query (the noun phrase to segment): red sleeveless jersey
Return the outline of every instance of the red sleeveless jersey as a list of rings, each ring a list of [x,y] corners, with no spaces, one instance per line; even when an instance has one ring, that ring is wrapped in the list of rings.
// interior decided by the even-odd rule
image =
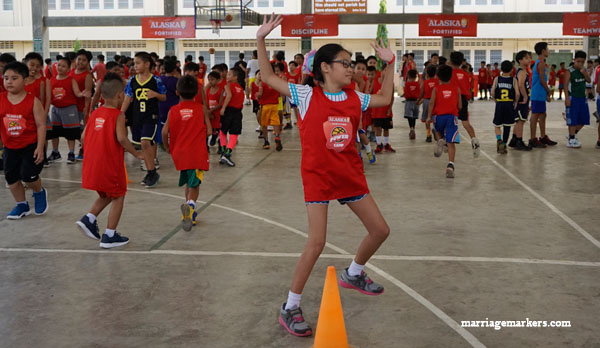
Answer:
[[[301,74],[292,75],[288,72],[285,73],[286,78],[289,83],[297,84],[301,84],[300,83]],[[297,71],[298,70],[294,71],[297,72]]]
[[[228,84],[232,95],[230,101],[228,105],[228,107],[230,107],[238,109],[242,109],[244,101],[245,95],[244,89],[236,82],[233,82]]]
[[[63,108],[72,105],[77,105],[77,101],[72,88],[72,82],[73,78],[69,76],[61,80],[57,79],[56,76],[53,76],[50,81],[51,89],[51,104],[56,107]]]
[[[469,82],[469,77],[467,72],[459,68],[453,68],[453,74],[451,84],[453,84],[458,88],[460,88],[460,93],[465,96],[469,100],[470,98],[470,90],[471,90]]]
[[[355,91],[348,89],[343,89],[347,96],[347,100],[340,102],[330,101],[324,94],[320,87],[314,87],[311,102],[300,126],[302,152],[301,169],[305,197],[305,201],[322,201],[345,198],[370,193],[364,175],[362,162],[357,153],[354,143],[361,116],[361,103]]]
[[[458,89],[455,84],[450,83],[448,84],[441,84],[436,87],[436,98],[434,108],[432,114],[436,116],[447,115],[451,115],[458,116],[458,101],[460,97]]]
[[[183,101],[169,109],[169,130],[171,154],[177,170],[188,170],[190,169],[209,170],[209,161],[206,140],[206,127],[203,112],[203,107],[192,101]]]
[[[206,92],[206,96],[209,109],[214,107],[218,105],[220,98],[223,93],[223,89],[219,88],[215,94],[211,94],[211,88],[209,88]],[[218,109],[211,114],[213,114],[213,118],[211,121],[211,127],[214,129],[220,129],[220,110]]]
[[[404,95],[405,99],[410,100],[415,100],[419,98],[421,90],[420,85],[420,83],[416,81],[409,81],[405,83],[404,91]]]
[[[35,98],[33,94],[27,93],[24,99],[19,104],[12,104],[8,98],[8,92],[2,92],[0,95],[0,118],[1,138],[5,147],[9,149],[20,149],[37,142],[37,129],[33,112]]]
[[[85,71],[81,73],[76,73],[76,70],[72,70],[69,74],[69,76],[73,77],[77,83],[79,89],[82,93],[85,89],[85,81],[88,74],[90,74],[90,71]],[[83,112],[83,110],[85,106],[85,98],[81,97],[83,98],[76,98],[77,100],[77,107],[79,112]]]
[[[262,96],[258,99],[259,105],[269,105],[278,104],[280,95],[279,92],[272,88],[270,86],[263,82],[261,82],[261,83],[263,90]]]
[[[33,94],[33,95],[41,101],[40,94],[41,83],[46,81],[45,77],[40,77],[33,82],[29,84],[26,84],[24,88],[26,92]],[[45,89],[44,92],[45,94]]]
[[[438,85],[438,79],[436,78],[432,78],[424,81],[424,94],[423,98],[425,99],[429,99],[431,98],[433,89],[437,87]]]
[[[127,184],[124,160],[124,149],[118,141],[116,135],[116,128],[117,120],[121,112],[117,109],[102,106],[91,113],[85,131],[84,138],[86,155],[83,162],[82,177],[82,188],[103,192],[112,197],[117,197],[124,196],[127,190]]]

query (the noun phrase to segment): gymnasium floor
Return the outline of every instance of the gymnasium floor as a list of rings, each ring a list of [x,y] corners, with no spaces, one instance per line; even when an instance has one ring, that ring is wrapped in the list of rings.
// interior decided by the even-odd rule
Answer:
[[[96,195],[79,187],[81,164],[56,163],[41,173],[49,194],[50,211],[44,217],[30,216],[16,222],[4,219],[14,203],[8,189],[0,188],[0,347],[311,347],[313,339],[291,337],[277,322],[278,308],[286,298],[295,264],[306,240],[307,224],[300,174],[300,147],[297,129],[285,132],[283,153],[264,150],[256,138],[254,117],[246,106],[243,135],[233,157],[238,166],[230,168],[217,164],[217,154],[211,154],[211,169],[201,187],[199,223],[190,233],[180,230],[179,206],[183,201],[177,174],[167,153],[159,152],[161,180],[156,188],[147,189],[131,183],[118,232],[131,238],[130,245],[107,251],[99,249],[97,242],[83,236],[74,223],[88,210]],[[595,120],[579,134],[584,147],[578,150],[565,148],[566,129],[561,114],[564,104],[556,102],[549,104],[548,134],[560,143],[553,148],[496,155],[492,124],[493,103],[478,101],[471,105],[471,117],[484,151],[474,159],[468,141],[458,146],[455,180],[444,178],[445,158],[433,158],[433,145],[425,143],[423,124],[418,124],[417,141],[409,141],[406,121],[401,116],[404,104],[396,99],[391,142],[398,153],[380,155],[378,164],[365,168],[370,189],[393,232],[365,271],[387,288],[383,296],[371,297],[340,288],[350,345],[358,347],[600,347],[597,323],[600,310],[600,180],[600,151],[594,148],[597,133]],[[365,230],[348,208],[331,203],[328,243],[304,291],[302,306],[308,321],[315,329],[326,267],[347,268]],[[461,328],[461,321],[522,321],[528,320],[571,321],[570,328]],[[130,180],[142,180],[139,162],[126,154]],[[101,229],[105,228],[107,212],[98,217]]]

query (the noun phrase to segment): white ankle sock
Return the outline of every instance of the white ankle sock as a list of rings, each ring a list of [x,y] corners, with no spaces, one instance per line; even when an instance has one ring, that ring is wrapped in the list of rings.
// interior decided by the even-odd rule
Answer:
[[[110,238],[112,238],[114,236],[115,232],[115,230],[109,229],[108,228],[105,230],[105,234]]]
[[[383,139],[384,145],[390,144],[389,143],[389,137],[384,137],[384,141]]]
[[[290,289],[288,296],[287,302],[286,303],[285,310],[288,310],[295,306],[300,307],[301,296],[303,295],[299,294],[293,293]]]
[[[194,209],[196,206],[196,205],[194,201],[193,200],[189,200],[188,199],[187,204],[192,206]]]
[[[17,206],[19,204],[23,204],[27,205],[29,203],[27,201],[23,201],[21,202],[17,202]]]
[[[96,220],[96,216],[90,213],[86,214],[86,215],[91,223],[94,223]]]
[[[360,265],[358,264],[353,260],[349,268],[348,269],[348,274],[351,276],[360,276],[364,268],[364,265]]]
[[[381,145],[382,141],[382,137],[380,136],[376,136],[376,141],[377,145]]]
[[[365,150],[368,152],[366,153],[370,153],[372,150],[370,144],[366,144],[365,146],[364,144]]]

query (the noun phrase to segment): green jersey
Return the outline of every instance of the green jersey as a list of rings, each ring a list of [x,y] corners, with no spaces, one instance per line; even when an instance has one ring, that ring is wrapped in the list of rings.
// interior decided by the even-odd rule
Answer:
[[[581,71],[574,68],[575,67],[571,67],[567,70],[571,73],[570,74],[569,95],[573,97],[582,98],[586,98],[586,81],[584,76]]]

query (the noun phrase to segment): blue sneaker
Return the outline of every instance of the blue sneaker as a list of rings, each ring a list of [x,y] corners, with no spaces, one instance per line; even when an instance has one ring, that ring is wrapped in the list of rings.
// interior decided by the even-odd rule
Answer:
[[[12,211],[8,214],[7,219],[16,220],[20,219],[24,216],[30,215],[31,211],[28,203],[26,202],[24,203],[20,203],[15,206]]]
[[[107,234],[103,234],[101,239],[100,246],[101,247],[106,249],[111,248],[122,246],[128,243],[129,241],[128,237],[121,236],[115,231],[114,236],[109,238]]]
[[[46,213],[48,209],[47,192],[48,191],[44,188],[39,192],[35,192],[33,193],[34,203],[34,211],[35,215],[42,215]]]
[[[97,222],[97,220],[94,221],[94,223],[91,223],[87,215],[84,215],[80,220],[75,223],[81,228],[81,229],[85,236],[96,240],[100,240],[101,238],[99,234],[99,230]]]
[[[370,164],[374,164],[377,163],[376,155],[375,154],[373,150],[371,152],[367,153],[367,154],[369,161]]]
[[[189,203],[189,205],[192,209],[193,212],[192,217],[192,225],[196,225],[198,213],[196,211],[196,205],[193,203]]]

